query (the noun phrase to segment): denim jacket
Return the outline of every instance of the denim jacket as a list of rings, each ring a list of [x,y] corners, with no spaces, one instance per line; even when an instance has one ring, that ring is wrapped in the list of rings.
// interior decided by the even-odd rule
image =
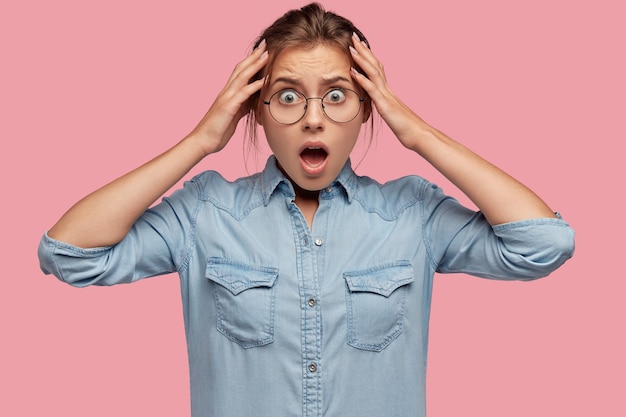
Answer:
[[[124,240],[112,247],[81,249],[44,236],[38,249],[42,270],[74,286],[109,285],[128,282],[176,271],[180,277],[190,367],[192,416],[280,416],[424,416],[428,323],[434,273],[463,272],[487,278],[529,280],[547,275],[572,256],[574,231],[561,219],[532,219],[490,227],[482,214],[466,209],[436,186],[419,177],[405,177],[382,185],[369,178],[355,175],[348,162],[334,183],[320,193],[319,204],[311,230],[294,201],[294,188],[277,168],[271,156],[263,172],[230,183],[215,172],[204,172],[142,215]]]

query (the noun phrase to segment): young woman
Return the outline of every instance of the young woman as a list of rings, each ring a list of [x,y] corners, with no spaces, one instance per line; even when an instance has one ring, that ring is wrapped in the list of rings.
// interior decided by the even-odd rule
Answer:
[[[433,273],[461,272],[497,279],[533,279],[549,274],[573,254],[573,230],[524,185],[424,122],[389,90],[382,66],[370,50],[363,34],[349,21],[312,4],[284,15],[261,34],[253,52],[237,65],[215,102],[195,129],[167,152],[88,196],[71,208],[42,238],[39,253],[42,269],[75,286],[119,284],[176,271],[180,274],[189,357],[193,416],[424,416],[428,324]],[[405,177],[383,185],[354,173],[348,160],[363,124],[369,122],[374,107],[402,144],[441,171],[481,209],[471,212],[421,177]],[[239,120],[247,115],[253,137],[257,124],[262,126],[273,154],[262,172],[230,183],[215,172],[203,172],[153,208],[147,209],[205,156],[220,151],[229,142]]]

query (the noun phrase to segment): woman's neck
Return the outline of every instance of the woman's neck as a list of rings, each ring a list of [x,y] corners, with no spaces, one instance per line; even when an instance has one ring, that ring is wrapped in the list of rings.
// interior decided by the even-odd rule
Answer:
[[[292,182],[294,188],[295,194],[295,198],[294,202],[298,207],[304,216],[308,224],[310,229],[312,228],[313,220],[316,212],[319,205],[319,190],[311,191],[302,189],[296,184]]]

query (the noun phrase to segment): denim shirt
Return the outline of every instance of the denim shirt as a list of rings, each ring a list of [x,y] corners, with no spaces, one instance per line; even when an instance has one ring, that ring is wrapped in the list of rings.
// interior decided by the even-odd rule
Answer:
[[[319,205],[311,230],[294,201],[294,188],[277,168],[271,156],[263,172],[230,183],[215,172],[204,172],[140,217],[125,239],[113,247],[82,249],[43,236],[39,249],[42,270],[74,286],[107,285],[132,282],[143,278],[177,271],[180,277],[190,369],[192,416],[258,416],[265,417],[308,416],[425,416],[425,388],[429,314],[434,273],[462,272],[489,278],[527,280],[546,276],[573,255],[573,230],[561,219],[532,219],[491,227],[482,215],[465,208],[435,185],[415,176],[402,178],[383,185],[354,173],[348,162],[334,183],[320,192]]]

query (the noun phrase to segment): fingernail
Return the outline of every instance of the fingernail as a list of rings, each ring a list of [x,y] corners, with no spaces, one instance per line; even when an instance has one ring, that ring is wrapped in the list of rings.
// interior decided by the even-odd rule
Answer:
[[[262,55],[259,58],[259,60],[265,60],[263,59],[267,58],[268,54],[268,51],[264,51]]]
[[[256,49],[259,49],[263,47],[264,46],[266,41],[264,40],[266,39],[262,39],[259,43]]]
[[[349,46],[349,49],[351,53],[355,55],[359,55],[358,51],[354,48],[351,46]]]
[[[356,40],[361,41],[360,37],[358,36],[356,32],[353,32],[353,36]]]
[[[353,67],[352,68],[351,66],[350,71],[353,76],[357,76],[358,75],[358,71]]]

